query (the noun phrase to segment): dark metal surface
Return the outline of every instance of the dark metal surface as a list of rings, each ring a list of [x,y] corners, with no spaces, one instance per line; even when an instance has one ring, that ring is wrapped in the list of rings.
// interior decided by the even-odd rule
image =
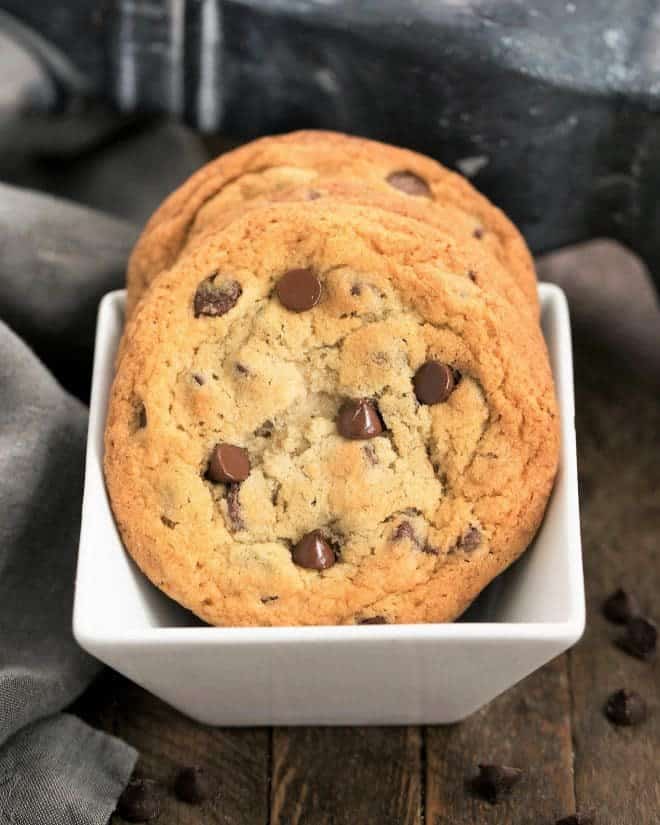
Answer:
[[[64,72],[51,55],[48,62],[64,95],[71,76],[82,81],[87,94],[103,97],[124,111],[168,111],[207,131],[221,130],[241,138],[304,127],[334,128],[418,148],[466,174],[518,222],[535,252],[552,249],[580,239],[604,234],[622,240],[645,259],[658,283],[660,279],[660,0],[561,0],[426,0],[125,0],[92,5],[81,0],[54,0],[50,3],[2,0],[3,9],[68,59],[74,74]]]

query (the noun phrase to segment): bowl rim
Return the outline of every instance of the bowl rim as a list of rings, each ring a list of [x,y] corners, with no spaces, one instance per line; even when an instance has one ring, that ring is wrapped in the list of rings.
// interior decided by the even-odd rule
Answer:
[[[115,358],[105,344],[106,330],[112,316],[124,306],[126,291],[118,290],[107,293],[101,300],[98,311],[88,429],[81,531],[74,596],[73,635],[82,648],[93,651],[124,647],[128,648],[148,646],[156,648],[178,645],[194,647],[221,647],[263,644],[287,644],[306,645],[324,642],[355,644],[377,642],[406,643],[412,642],[458,644],[472,640],[508,643],[512,641],[561,643],[567,646],[577,641],[584,631],[586,616],[579,515],[574,409],[572,349],[568,305],[563,289],[553,284],[539,282],[539,292],[542,305],[548,304],[556,315],[558,332],[553,343],[557,350],[555,360],[561,369],[554,375],[561,418],[560,470],[567,486],[564,518],[569,522],[570,541],[567,547],[567,584],[569,595],[566,620],[550,622],[467,622],[415,624],[265,627],[148,627],[117,631],[101,627],[87,615],[82,592],[93,583],[90,534],[90,499],[97,494],[91,490],[90,478],[99,470],[93,447],[94,436],[105,423],[105,409],[101,409],[100,400],[109,385],[107,363]]]

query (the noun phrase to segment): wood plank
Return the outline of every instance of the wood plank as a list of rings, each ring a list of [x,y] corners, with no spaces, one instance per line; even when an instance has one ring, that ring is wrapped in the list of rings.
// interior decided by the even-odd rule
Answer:
[[[577,422],[580,450],[582,519],[588,615],[587,631],[582,643],[570,654],[570,669],[573,697],[573,726],[576,755],[575,792],[580,805],[597,809],[599,825],[634,825],[659,822],[660,813],[660,667],[658,661],[644,662],[631,658],[612,644],[622,630],[606,621],[601,613],[602,601],[619,585],[637,594],[642,608],[660,621],[659,603],[660,581],[660,408],[657,390],[634,377],[612,350],[605,356],[580,340],[576,348]],[[609,694],[622,687],[638,691],[654,710],[646,722],[635,728],[616,728],[605,719],[601,710]]]
[[[565,657],[559,657],[462,723],[445,727],[428,727],[426,732],[426,825],[522,825],[552,823],[561,815],[574,812],[570,718],[570,695]],[[470,789],[470,780],[476,775],[479,762],[509,765],[521,768],[525,773],[509,798],[492,805],[478,798]]]
[[[138,687],[117,675],[106,671],[75,710],[93,725],[100,727],[122,738],[138,749],[140,757],[136,768],[145,776],[160,781],[168,790],[164,795],[163,809],[158,821],[159,825],[198,825],[202,822],[209,825],[266,825],[268,821],[268,806],[270,751],[270,732],[266,729],[225,729],[208,727],[195,723]],[[202,766],[207,772],[214,790],[211,799],[199,806],[193,806],[177,801],[170,789],[178,768],[190,765]],[[118,824],[124,821],[115,815],[111,821]]]
[[[301,728],[275,729],[273,739],[273,770],[271,800],[271,825],[386,825],[419,825],[421,819],[422,767],[422,742],[420,728]]]

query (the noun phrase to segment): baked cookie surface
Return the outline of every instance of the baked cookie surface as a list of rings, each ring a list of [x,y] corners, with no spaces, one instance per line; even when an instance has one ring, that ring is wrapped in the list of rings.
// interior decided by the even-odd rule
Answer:
[[[113,386],[106,433],[105,468],[110,500],[126,547],[153,583],[208,622],[221,625],[283,625],[449,621],[461,613],[486,585],[524,550],[540,523],[556,471],[558,448],[557,410],[544,342],[536,325],[524,323],[508,301],[482,290],[455,267],[430,227],[387,211],[322,200],[254,209],[219,232],[207,231],[152,287],[135,314]]]
[[[437,222],[433,215],[438,206],[459,213],[469,232],[510,274],[539,317],[536,279],[532,260],[522,236],[504,214],[475,190],[467,180],[423,155],[377,142],[332,132],[307,131],[260,139],[225,154],[203,167],[163,202],[147,224],[130,259],[127,277],[129,315],[144,291],[158,274],[172,265],[183,248],[199,233],[219,222],[224,225],[240,214],[246,203],[270,197],[290,187],[309,186],[325,178],[360,183],[399,201],[403,210],[409,204],[416,212],[415,217]]]

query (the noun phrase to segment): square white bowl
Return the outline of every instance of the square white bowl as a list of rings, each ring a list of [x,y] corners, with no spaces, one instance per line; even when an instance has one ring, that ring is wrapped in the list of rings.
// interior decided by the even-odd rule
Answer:
[[[579,521],[570,322],[565,296],[557,286],[541,284],[542,323],[556,383],[561,414],[562,442],[559,474],[543,524],[530,550],[484,591],[465,616],[454,624],[268,628],[209,628],[159,591],[142,574],[124,550],[113,519],[102,472],[103,433],[115,354],[123,324],[124,291],[109,293],[101,302],[98,319],[86,462],[86,473],[73,622],[75,638],[84,649],[186,714],[204,723],[220,725],[375,724],[453,723],[465,717],[576,642],[584,630],[585,614]]]

